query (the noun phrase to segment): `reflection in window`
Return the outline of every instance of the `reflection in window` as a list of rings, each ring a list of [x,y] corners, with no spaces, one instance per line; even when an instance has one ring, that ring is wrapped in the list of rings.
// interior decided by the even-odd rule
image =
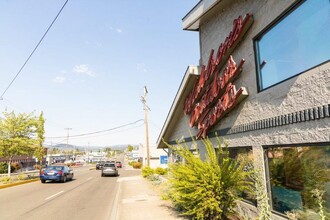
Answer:
[[[229,154],[230,158],[234,159],[240,162],[241,163],[245,164],[244,170],[249,171],[253,170],[253,154],[252,149],[253,148],[249,147],[231,148],[233,147],[227,149],[229,149]],[[255,204],[256,204],[256,197],[254,193],[255,192],[243,191],[241,194],[242,198]],[[248,179],[245,181],[253,181],[252,179]]]
[[[325,213],[329,215],[330,205],[330,146],[323,146],[315,147],[301,146],[299,147],[276,147],[267,149],[266,154],[268,161],[270,181],[270,185],[272,196],[273,210],[283,213],[295,211],[296,212],[300,212],[302,219],[318,219],[316,213],[319,213],[319,203],[316,198],[315,193],[315,189],[323,193],[322,199]]]
[[[256,40],[256,49],[258,52],[259,89],[262,90],[287,79],[322,63],[330,59],[330,10],[330,0],[310,0],[305,1],[292,12],[281,20],[278,23]]]

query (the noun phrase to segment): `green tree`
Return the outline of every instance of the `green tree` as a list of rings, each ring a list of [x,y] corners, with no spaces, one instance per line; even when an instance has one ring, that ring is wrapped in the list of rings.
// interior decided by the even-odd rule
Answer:
[[[110,147],[106,147],[104,150],[104,152],[110,152],[111,150],[111,148]]]
[[[131,152],[134,148],[132,145],[128,145],[127,150],[127,151]]]
[[[32,155],[36,145],[38,144],[37,137],[37,128],[36,124],[37,119],[30,114],[21,113],[17,115],[13,112],[3,112],[4,117],[0,121],[0,156],[8,159],[8,176],[10,176],[11,171],[11,167],[10,165],[14,156],[25,155]]]
[[[45,133],[44,126],[45,120],[43,116],[43,112],[41,112],[37,121],[35,122],[37,122],[36,127],[37,125],[37,145],[34,152],[34,156],[36,157],[39,162],[40,166],[40,168],[41,170],[43,158],[45,154],[45,150],[43,146],[44,138],[45,140],[44,133]]]
[[[112,156],[111,148],[110,147],[106,147],[104,150],[105,154],[106,152],[106,157],[109,158]]]
[[[84,152],[82,151],[78,148],[75,150],[75,154],[78,155],[84,155]]]
[[[57,148],[53,147],[51,151],[51,154],[59,154],[61,151]]]
[[[217,152],[209,139],[203,140],[207,155],[207,160],[203,161],[196,155],[189,151],[188,146],[179,144],[175,146],[167,145],[171,148],[180,156],[184,158],[184,162],[175,163],[170,165],[169,185],[171,186],[169,194],[169,198],[173,201],[174,205],[181,211],[183,216],[187,216],[193,219],[206,219],[210,220],[221,219],[227,219],[229,215],[233,213],[236,205],[236,200],[240,198],[240,193],[244,190],[251,190],[252,182],[245,181],[251,172],[242,170],[246,165],[230,158],[228,148],[222,148],[218,138]]]

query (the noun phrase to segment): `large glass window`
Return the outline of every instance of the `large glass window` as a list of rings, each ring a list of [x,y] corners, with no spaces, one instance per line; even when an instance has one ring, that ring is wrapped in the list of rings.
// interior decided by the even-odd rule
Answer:
[[[257,54],[257,62],[259,90],[265,89],[307,70],[324,62],[329,61],[330,57],[330,0],[309,0],[304,1],[291,12],[275,24],[267,31],[257,38],[255,42]]]
[[[228,147],[230,159],[231,158],[234,159],[241,163],[244,163],[245,165],[244,169],[246,169],[246,171],[250,171],[253,170],[253,156],[252,147],[230,147],[229,149]],[[254,192],[250,191],[242,191],[240,196],[242,196],[242,198],[254,204],[256,204],[256,196]],[[252,179],[248,179],[245,181],[253,182],[253,180]]]
[[[266,149],[266,155],[268,159],[268,166],[270,181],[269,181],[271,192],[272,206],[275,211],[285,214],[292,212],[296,212],[300,215],[300,219],[319,219],[320,208],[322,203],[323,213],[330,217],[330,146],[301,146],[297,147],[274,147]]]

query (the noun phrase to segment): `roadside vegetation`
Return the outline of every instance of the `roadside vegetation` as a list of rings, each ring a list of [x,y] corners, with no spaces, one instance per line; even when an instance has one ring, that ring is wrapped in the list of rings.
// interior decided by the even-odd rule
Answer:
[[[136,169],[141,169],[142,165],[142,163],[137,161],[131,161],[127,164],[129,165]]]
[[[217,146],[213,146],[212,142],[206,138],[203,142],[207,153],[205,162],[201,160],[199,155],[193,154],[185,144],[179,144],[175,146],[167,145],[178,154],[185,161],[171,164],[170,165],[168,180],[168,197],[173,203],[182,216],[188,217],[192,219],[207,219],[211,220],[220,219],[228,219],[229,216],[235,213],[236,201],[241,199],[241,192],[246,191],[252,191],[253,182],[247,180],[252,171],[247,170],[244,161],[238,161],[230,158],[227,146],[223,148],[219,138]]]
[[[168,169],[160,167],[158,167],[154,169],[148,166],[147,166],[143,168],[142,169],[142,175],[145,179],[146,178],[151,181],[154,185],[158,185],[163,182],[164,179],[161,179],[161,176],[166,176],[168,173]]]
[[[27,155],[34,155],[39,162],[41,163],[45,153],[44,148],[42,145],[44,140],[44,125],[45,121],[42,113],[37,117],[32,113],[28,114],[22,113],[16,114],[13,112],[3,112],[4,118],[0,118],[0,156],[8,160],[7,165],[7,169],[8,177],[10,177],[12,170],[18,169],[15,164],[12,163],[12,159],[16,156]]]
[[[14,184],[21,182],[33,181],[37,179],[39,179],[39,172],[35,172],[33,173],[25,173],[16,175],[8,176],[4,176],[0,177],[0,187],[1,189],[1,185],[11,184],[16,183]]]

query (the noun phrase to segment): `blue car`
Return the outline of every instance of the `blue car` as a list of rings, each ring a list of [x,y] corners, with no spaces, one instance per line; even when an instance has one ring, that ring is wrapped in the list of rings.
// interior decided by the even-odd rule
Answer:
[[[61,182],[65,182],[68,180],[72,180],[74,175],[73,170],[68,167],[69,166],[61,165],[53,165],[47,167],[40,172],[40,179],[43,184],[44,182],[45,184],[46,180]]]

